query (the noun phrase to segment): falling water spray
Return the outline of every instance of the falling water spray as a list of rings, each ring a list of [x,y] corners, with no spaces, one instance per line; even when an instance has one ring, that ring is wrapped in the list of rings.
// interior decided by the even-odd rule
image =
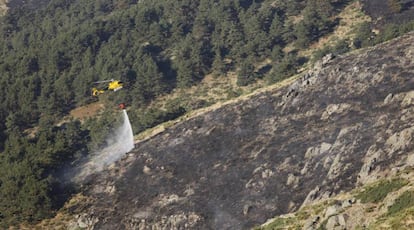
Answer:
[[[102,148],[90,154],[87,160],[80,167],[77,171],[77,176],[75,177],[75,181],[83,181],[87,176],[92,174],[103,170],[104,168],[122,158],[123,156],[134,148],[134,141],[132,128],[130,123],[129,118],[125,109],[122,109],[122,122],[120,126],[114,129],[114,131],[109,134],[106,140],[106,145]]]

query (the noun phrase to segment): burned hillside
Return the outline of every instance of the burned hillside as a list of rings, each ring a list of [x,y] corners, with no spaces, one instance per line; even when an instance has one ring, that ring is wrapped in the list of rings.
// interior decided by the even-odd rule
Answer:
[[[91,177],[82,194],[88,198],[89,202],[72,206],[70,211],[75,218],[72,225],[105,229],[247,229],[265,222],[268,218],[296,210],[304,204],[340,193],[387,175],[394,169],[413,165],[414,141],[414,34],[412,33],[381,45],[317,63],[311,71],[304,73],[292,85],[255,94],[247,99],[234,102],[171,127],[151,139],[136,144],[136,148],[123,159],[103,173]]]

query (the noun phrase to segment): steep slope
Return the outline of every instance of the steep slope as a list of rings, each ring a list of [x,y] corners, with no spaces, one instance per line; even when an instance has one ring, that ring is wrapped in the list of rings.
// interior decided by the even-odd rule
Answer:
[[[395,167],[388,179],[381,179],[373,183],[370,183],[360,188],[355,189],[350,192],[341,194],[303,207],[296,212],[282,215],[270,220],[266,223],[256,229],[266,230],[277,229],[304,229],[308,230],[317,229],[370,229],[374,230],[379,229],[405,229],[409,230],[414,228],[414,191],[413,187],[414,179],[414,171],[412,166],[402,170]]]
[[[318,63],[313,70],[304,74],[295,82],[288,86],[259,93],[247,99],[232,103],[177,124],[150,139],[136,144],[136,148],[122,160],[102,174],[91,176],[84,188],[82,202],[72,203],[65,209],[74,219],[69,225],[73,227],[93,227],[97,229],[175,229],[246,229],[265,222],[269,217],[297,210],[303,205],[341,193],[388,175],[393,167],[403,168],[414,164],[414,53],[414,33],[366,50]]]

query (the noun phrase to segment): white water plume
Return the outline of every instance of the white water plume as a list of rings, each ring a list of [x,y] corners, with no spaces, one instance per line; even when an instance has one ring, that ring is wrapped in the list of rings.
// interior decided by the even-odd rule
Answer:
[[[134,148],[134,141],[132,128],[126,111],[124,108],[123,113],[123,119],[122,124],[118,127],[110,134],[106,140],[106,145],[101,149],[95,151],[89,155],[88,159],[76,170],[77,174],[74,181],[80,181],[84,180],[87,176],[92,174],[103,170],[104,168],[122,158],[123,156]]]

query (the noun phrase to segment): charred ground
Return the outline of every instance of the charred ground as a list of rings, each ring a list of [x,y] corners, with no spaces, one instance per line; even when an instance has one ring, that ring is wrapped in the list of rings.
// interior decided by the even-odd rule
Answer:
[[[414,119],[413,111],[414,97],[414,33],[403,37],[367,50],[333,59],[323,64],[318,62],[314,69],[304,74],[290,86],[257,94],[248,99],[230,104],[171,127],[162,133],[146,141],[137,144],[134,150],[107,172],[91,177],[83,193],[93,201],[72,210],[80,223],[100,229],[150,229],[154,227],[164,228],[213,229],[246,229],[262,223],[271,217],[296,210],[303,204],[334,195],[386,175],[392,167],[408,165],[407,157],[413,153]]]
[[[364,11],[373,19],[376,27],[381,27],[388,23],[400,24],[408,22],[414,19],[414,0],[364,0],[360,2],[362,2]]]

